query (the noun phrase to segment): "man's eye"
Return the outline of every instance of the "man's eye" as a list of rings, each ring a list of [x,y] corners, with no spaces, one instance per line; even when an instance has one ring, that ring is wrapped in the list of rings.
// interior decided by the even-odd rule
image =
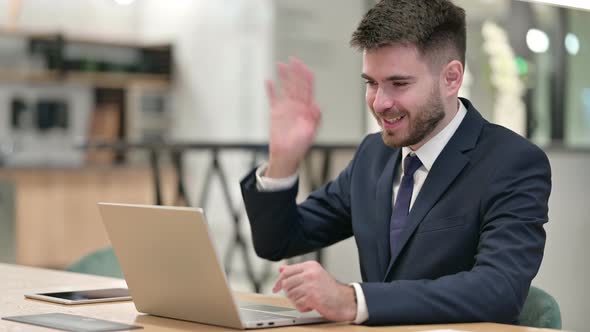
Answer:
[[[406,82],[394,82],[393,85],[397,87],[403,87],[408,85],[410,83]]]
[[[376,84],[376,82],[374,81],[365,81],[365,84],[371,86],[375,86]]]

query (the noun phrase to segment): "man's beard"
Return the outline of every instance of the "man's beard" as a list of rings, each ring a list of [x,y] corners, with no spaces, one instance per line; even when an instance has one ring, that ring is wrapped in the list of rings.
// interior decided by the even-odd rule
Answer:
[[[407,135],[401,136],[399,132],[391,133],[384,129],[382,131],[382,137],[385,144],[395,148],[411,146],[419,143],[425,139],[437,126],[445,117],[444,107],[437,87],[430,95],[426,103],[410,116],[410,113],[404,109],[399,110],[398,112],[405,115],[405,119],[409,119],[409,130],[407,131]]]

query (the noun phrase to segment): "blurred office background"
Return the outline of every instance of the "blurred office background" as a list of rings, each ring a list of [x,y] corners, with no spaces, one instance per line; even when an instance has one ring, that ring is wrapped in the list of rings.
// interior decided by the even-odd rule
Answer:
[[[0,261],[65,270],[81,257],[109,245],[96,208],[97,201],[198,206],[205,207],[216,243],[234,289],[267,292],[277,274],[277,265],[264,262],[253,253],[238,183],[251,166],[265,159],[264,148],[268,135],[268,109],[263,82],[274,75],[274,63],[294,55],[306,61],[317,74],[317,98],[324,116],[317,142],[324,147],[313,152],[302,171],[301,197],[342,170],[365,133],[377,130],[364,105],[364,85],[360,78],[361,56],[347,46],[351,33],[374,0],[0,0]],[[590,267],[585,254],[590,251],[587,197],[590,193],[590,105],[590,10],[513,0],[456,0],[468,13],[467,75],[462,95],[470,98],[488,120],[503,124],[545,148],[554,170],[546,255],[534,284],[553,294],[561,306],[564,330],[585,330],[585,302],[590,296]],[[354,242],[349,240],[304,259],[318,259],[342,282],[360,280]]]

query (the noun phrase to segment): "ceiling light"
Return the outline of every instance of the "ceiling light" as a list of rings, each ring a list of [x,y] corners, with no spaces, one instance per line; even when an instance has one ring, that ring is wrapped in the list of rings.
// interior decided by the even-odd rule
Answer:
[[[115,3],[119,5],[129,5],[136,1],[134,0],[114,0]]]
[[[565,47],[569,54],[572,55],[576,55],[579,51],[580,47],[580,43],[578,38],[575,34],[571,33],[568,33],[565,38]]]
[[[547,35],[544,31],[537,29],[530,29],[526,35],[526,43],[530,50],[536,53],[545,53],[549,49],[550,43],[549,39]]]
[[[561,6],[581,9],[590,10],[590,2],[587,0],[520,0],[523,1],[534,2],[543,3]]]

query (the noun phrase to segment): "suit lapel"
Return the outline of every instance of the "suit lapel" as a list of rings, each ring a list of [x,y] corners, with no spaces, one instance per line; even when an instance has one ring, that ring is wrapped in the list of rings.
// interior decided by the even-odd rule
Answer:
[[[435,162],[412,207],[408,216],[407,223],[400,237],[400,245],[395,247],[398,249],[393,253],[385,276],[387,277],[390,272],[392,267],[409,238],[423,219],[427,213],[434,205],[463,169],[469,160],[463,155],[455,151],[447,153],[440,161]]]
[[[384,275],[390,259],[389,238],[390,217],[392,212],[393,182],[395,174],[398,170],[399,161],[401,157],[401,149],[397,149],[389,159],[377,183],[376,196],[376,217],[377,223],[376,236],[380,238],[376,241],[379,263],[379,276]]]
[[[463,152],[473,149],[475,146],[485,120],[479,114],[469,101],[462,99],[467,109],[467,113],[461,124],[434,163],[412,207],[408,216],[407,224],[402,233],[397,251],[392,254],[388,266],[384,275],[384,280],[387,281],[393,266],[398,257],[411,236],[427,214],[457,177],[469,162],[469,159]]]

